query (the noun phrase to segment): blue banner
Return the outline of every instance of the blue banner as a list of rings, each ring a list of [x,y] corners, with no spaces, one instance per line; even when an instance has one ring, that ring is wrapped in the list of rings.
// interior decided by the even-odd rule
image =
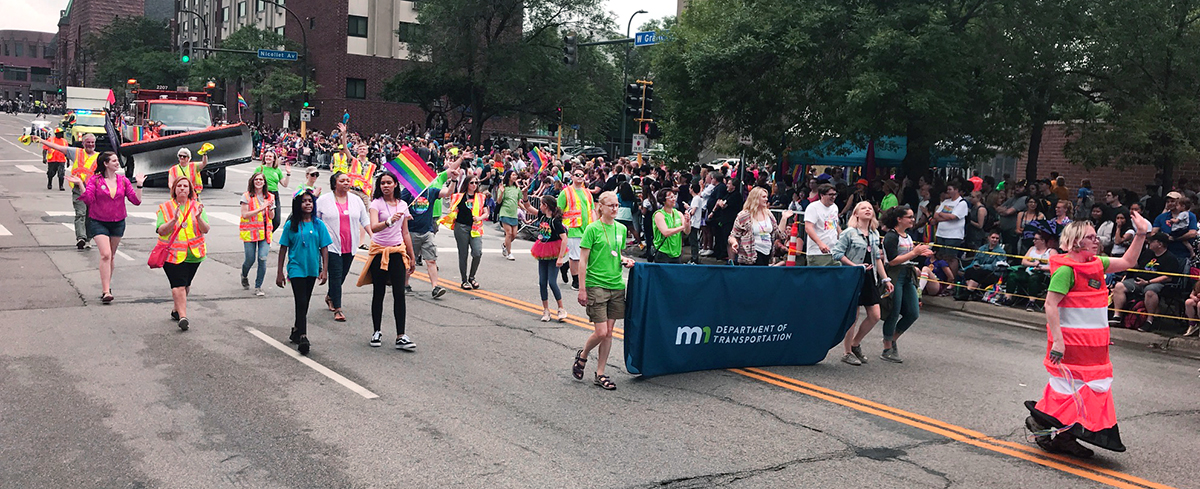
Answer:
[[[631,271],[628,282],[624,342],[627,371],[646,377],[701,370],[778,365],[812,365],[824,359],[829,350],[840,343],[855,320],[864,273],[861,267],[746,267],[679,265],[637,263]]]

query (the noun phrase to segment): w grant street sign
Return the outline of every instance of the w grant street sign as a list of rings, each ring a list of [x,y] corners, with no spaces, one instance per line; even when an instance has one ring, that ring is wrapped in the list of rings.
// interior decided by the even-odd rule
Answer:
[[[636,47],[653,45],[670,40],[669,39],[669,30],[662,31],[645,31],[636,33],[634,39]]]
[[[278,60],[289,61],[296,61],[298,58],[298,53],[294,51],[259,49],[257,51],[257,57],[260,59]]]

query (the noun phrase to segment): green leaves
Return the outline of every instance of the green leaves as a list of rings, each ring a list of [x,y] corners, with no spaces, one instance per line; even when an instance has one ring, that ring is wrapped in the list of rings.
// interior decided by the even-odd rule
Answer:
[[[119,17],[100,31],[86,38],[84,44],[88,61],[96,61],[93,85],[111,88],[119,92],[124,90],[126,80],[136,78],[144,88],[159,85],[175,86],[186,78],[188,68],[182,65],[171,51],[169,28],[163,23],[142,17]]]

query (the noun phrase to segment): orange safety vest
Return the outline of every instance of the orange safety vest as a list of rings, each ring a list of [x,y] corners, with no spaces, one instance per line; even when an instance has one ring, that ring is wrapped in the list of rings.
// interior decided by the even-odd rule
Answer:
[[[49,152],[48,161],[49,162],[65,163],[67,161],[64,153],[53,149],[48,146],[43,145],[43,149]],[[67,146],[67,143],[65,139],[60,137],[52,137],[47,141],[63,146]]]
[[[86,155],[84,149],[77,149],[75,152],[75,162],[71,169],[71,175],[78,177],[85,183],[82,185],[86,186],[86,182],[96,173],[97,167],[97,161],[98,153],[94,153],[90,155]],[[70,185],[74,188],[74,184]]]
[[[239,225],[240,237],[243,242],[256,242],[265,240],[269,243],[273,229],[273,223],[269,213],[260,212],[256,212],[251,218],[241,217]],[[252,209],[261,207],[258,198],[253,196],[249,192],[245,192],[243,197]],[[271,205],[274,201],[274,195],[267,193],[264,205]]]
[[[167,262],[174,264],[182,263],[187,258],[189,250],[195,255],[202,258],[206,256],[206,245],[203,235],[199,233],[193,218],[189,216],[183,222],[178,224],[178,229],[175,233],[175,237],[172,241],[170,235],[166,236],[159,235],[159,242],[168,246]],[[164,222],[169,221],[176,216],[177,208],[176,203],[172,200],[160,204],[158,212],[164,217]],[[195,202],[189,201],[183,211],[188,212]]]
[[[196,163],[190,161],[185,169],[179,164],[173,165],[169,171],[169,185],[173,188],[175,182],[180,178],[186,178],[192,181],[194,190],[197,195],[201,193],[203,186],[199,173],[195,168]]]
[[[459,193],[453,195],[449,213],[444,216],[439,220],[439,224],[452,229],[456,219],[458,210],[458,206],[465,194]],[[485,197],[482,192],[476,192],[470,207],[473,217],[478,217],[485,204]],[[483,226],[482,221],[474,221],[471,230],[471,237],[479,237],[483,235]]]
[[[564,212],[563,217],[563,223],[566,228],[579,228],[595,221],[594,209],[594,205],[592,205],[590,193],[588,194],[586,199],[588,210],[587,223],[583,222],[583,217],[582,212],[583,204],[576,191],[573,186],[565,190],[567,208]],[[585,189],[578,192],[587,192]]]
[[[349,174],[352,181],[352,187],[356,187],[360,189],[370,197],[372,190],[371,179],[375,171],[375,165],[369,161],[364,164],[361,160],[355,158],[350,161]]]

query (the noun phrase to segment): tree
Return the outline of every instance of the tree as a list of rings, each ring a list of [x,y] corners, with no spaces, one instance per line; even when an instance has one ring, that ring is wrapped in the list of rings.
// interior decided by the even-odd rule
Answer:
[[[218,80],[220,85],[232,84],[239,93],[243,92],[243,87],[250,87],[244,91],[250,94],[248,101],[254,111],[298,109],[303,98],[302,80],[297,63],[260,59],[251,54],[216,52],[196,62],[192,83],[198,87],[210,80]],[[299,44],[273,31],[260,29],[252,26],[244,26],[221,42],[220,48],[253,51],[264,48],[298,50]],[[310,96],[315,94],[318,87],[310,78],[308,88]]]
[[[1200,50],[1200,14],[1195,3],[1158,0],[1133,3],[1106,0],[1092,3],[1090,12],[1097,25],[1089,37],[1086,61],[1079,71],[1086,77],[1081,89],[1094,104],[1071,115],[1070,131],[1079,137],[1066,145],[1067,156],[1088,166],[1114,164],[1120,167],[1135,165],[1152,165],[1162,172],[1163,184],[1169,185],[1175,168],[1182,162],[1195,162],[1200,155]]]
[[[484,124],[495,117],[525,115],[547,121],[556,120],[556,107],[565,107],[566,124],[581,123],[588,134],[601,135],[614,118],[621,95],[612,61],[600,55],[600,50],[580,49],[578,66],[571,70],[561,62],[562,33],[574,29],[585,41],[589,32],[606,30],[610,25],[597,0],[445,0],[415,3],[421,27],[408,47],[419,61],[399,73],[386,84],[383,95],[388,100],[418,103],[429,112],[435,102],[444,100],[462,123],[469,124],[472,141],[481,141]]]
[[[188,77],[188,67],[180,62],[171,51],[171,41],[170,30],[165,23],[143,17],[118,17],[98,32],[87,37],[84,42],[87,57],[96,61],[95,75],[92,81],[94,86],[111,88],[117,91],[123,90],[128,79],[137,79],[142,86],[164,85],[173,87]]]

